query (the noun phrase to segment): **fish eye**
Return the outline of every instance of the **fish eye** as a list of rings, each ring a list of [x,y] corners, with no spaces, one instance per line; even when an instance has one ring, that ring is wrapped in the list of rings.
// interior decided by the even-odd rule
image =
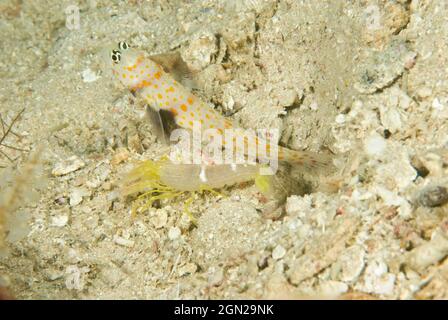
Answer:
[[[118,43],[118,48],[121,50],[125,50],[129,49],[130,46],[129,45],[127,42],[122,42],[124,41]]]
[[[121,52],[118,50],[112,50],[111,54],[111,58],[113,62],[117,64],[118,63],[120,62],[121,58]]]

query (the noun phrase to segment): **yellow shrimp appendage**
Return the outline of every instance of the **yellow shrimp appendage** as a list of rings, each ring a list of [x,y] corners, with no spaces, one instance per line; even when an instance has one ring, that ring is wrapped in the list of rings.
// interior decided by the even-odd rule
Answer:
[[[271,192],[272,184],[271,177],[267,175],[258,175],[255,179],[255,184],[259,191],[265,195],[269,194]]]
[[[261,168],[267,171],[269,170],[268,166],[264,165],[263,165],[258,172],[258,173],[255,177],[254,181],[255,185],[259,192],[261,192],[264,196],[269,197],[273,196],[275,187],[274,185],[275,175],[267,175],[269,174],[262,175],[261,172]]]
[[[134,195],[132,194],[141,193],[134,201],[132,207],[132,215],[135,216],[138,212],[142,212],[151,207],[155,200],[172,199],[180,195],[183,193],[161,183],[160,178],[160,169],[164,162],[165,161],[154,161],[148,160],[142,162],[130,171],[124,179],[123,182],[124,186],[121,193],[125,196]]]
[[[126,175],[122,182],[123,184],[122,192],[123,196],[128,196],[136,194],[139,194],[133,202],[131,212],[132,216],[144,211],[151,207],[155,201],[160,200],[173,199],[181,196],[185,196],[184,204],[184,211],[195,225],[196,223],[196,219],[190,210],[191,203],[193,202],[195,193],[203,194],[207,192],[217,195],[222,195],[221,193],[211,188],[204,184],[198,190],[192,191],[181,191],[165,184],[161,180],[160,171],[167,162],[167,160],[163,160],[155,161],[147,160],[141,162]]]

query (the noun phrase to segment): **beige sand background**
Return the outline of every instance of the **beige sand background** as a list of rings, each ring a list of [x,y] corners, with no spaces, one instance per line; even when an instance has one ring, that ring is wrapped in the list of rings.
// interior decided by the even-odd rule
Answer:
[[[448,185],[448,4],[444,1],[417,0],[309,1],[292,0],[118,1],[1,0],[0,5],[0,112],[6,124],[22,109],[26,109],[6,142],[17,147],[35,150],[40,146],[40,170],[31,170],[17,210],[5,213],[6,243],[0,259],[0,284],[20,299],[159,299],[278,298],[293,299],[311,297],[414,299],[448,298],[448,197],[446,189]],[[175,201],[151,209],[133,219],[130,215],[130,202],[118,197],[118,179],[139,159],[155,159],[169,150],[157,140],[141,106],[100,67],[100,50],[123,39],[151,54],[178,51],[196,73],[199,96],[245,128],[278,128],[282,133],[281,144],[294,148],[337,153],[339,173],[330,180],[293,173],[296,184],[309,185],[308,194],[291,194],[278,211],[266,210],[264,200],[251,183],[224,190],[225,196],[197,196],[191,208],[199,220],[196,229],[182,212],[183,202]],[[3,203],[33,152],[23,152],[0,145],[0,150],[16,160],[12,163],[1,154],[1,188]],[[72,8],[79,8],[80,26],[72,29]]]

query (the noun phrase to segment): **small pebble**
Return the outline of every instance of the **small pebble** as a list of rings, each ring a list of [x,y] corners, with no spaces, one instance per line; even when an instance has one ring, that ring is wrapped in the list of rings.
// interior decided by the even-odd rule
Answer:
[[[70,198],[69,202],[70,206],[75,206],[81,203],[83,199],[83,197],[90,195],[90,192],[84,188],[74,188],[70,194]]]
[[[85,166],[85,163],[80,159],[76,156],[73,156],[63,161],[56,164],[52,171],[52,175],[57,176],[61,176],[75,171]]]
[[[331,281],[325,281],[320,284],[319,289],[321,295],[325,297],[334,298],[335,298],[348,291],[348,285],[342,282],[334,281],[329,280]]]
[[[264,255],[257,261],[257,265],[260,270],[264,269],[268,266],[269,260],[268,261],[269,256],[265,254],[266,255]]]
[[[179,276],[184,276],[194,274],[197,270],[197,265],[193,263],[189,263],[185,265],[181,267],[180,267],[178,272]]]
[[[335,277],[339,280],[345,282],[352,282],[356,281],[364,269],[365,265],[365,252],[363,248],[359,246],[355,245],[348,248],[340,255],[338,259],[337,264],[340,269],[338,275]]]
[[[191,40],[188,47],[185,50],[182,56],[192,70],[201,70],[208,66],[212,61],[214,56],[218,50],[217,41],[214,35],[210,33],[210,34],[203,35],[198,38]]]
[[[128,159],[130,155],[129,151],[125,148],[118,148],[111,160],[111,164],[115,166],[123,162],[126,162]]]
[[[286,253],[286,251],[284,247],[280,245],[277,245],[274,249],[272,253],[272,258],[276,260],[283,258]]]
[[[57,227],[63,227],[67,224],[68,220],[68,216],[64,215],[59,216],[53,217],[52,216],[52,220],[51,225]]]
[[[115,235],[113,239],[116,244],[127,247],[133,247],[134,245],[134,241],[127,239],[124,238],[117,235]]]
[[[218,269],[212,268],[211,267],[208,271],[209,275],[208,280],[209,285],[212,286],[217,286],[221,285],[222,282],[224,277],[224,272],[222,268],[216,268]]]
[[[233,110],[234,104],[235,106],[235,102],[233,98],[234,97],[229,96],[227,100],[227,101],[224,102],[224,106],[225,106],[227,110]]]
[[[410,268],[420,273],[424,273],[427,267],[440,261],[444,259],[448,254],[448,241],[443,234],[439,232],[435,232],[432,236],[431,240],[415,248],[410,252],[406,255],[405,262]]]
[[[119,197],[120,196],[119,191],[115,190],[113,191],[108,193],[107,196],[107,200],[111,202],[117,200]]]
[[[65,205],[67,202],[67,198],[63,196],[59,196],[55,199],[55,203],[59,205]]]
[[[363,106],[363,102],[360,100],[355,100],[352,105],[352,108],[355,109],[361,109]]]
[[[165,210],[158,210],[156,214],[156,215],[151,218],[151,222],[156,229],[158,229],[162,228],[167,224],[168,216]]]
[[[424,87],[417,90],[417,96],[419,96],[421,98],[425,98],[429,97],[432,93],[432,90],[430,88]]]
[[[377,157],[383,155],[384,155],[386,147],[387,144],[385,139],[378,134],[375,133],[368,138],[367,139],[365,143],[365,152],[371,156]]]
[[[95,72],[94,72],[89,68],[82,72],[82,77],[84,82],[87,83],[93,82],[97,80],[98,78]]]
[[[102,189],[106,191],[110,191],[112,188],[112,183],[108,181],[106,182],[102,185]]]
[[[337,124],[341,124],[345,122],[345,116],[344,114],[340,114],[336,116],[335,121]]]
[[[448,201],[448,189],[442,186],[429,186],[420,191],[420,192],[417,198],[417,202],[421,205],[427,207],[436,207],[441,206],[447,203]]]
[[[82,195],[78,192],[73,192],[70,196],[70,206],[75,206],[81,203],[82,201]]]
[[[177,227],[171,227],[169,230],[168,234],[168,238],[171,240],[175,240],[175,239],[179,238],[179,237],[181,234],[181,230]]]
[[[384,261],[372,261],[366,268],[364,272],[364,281],[357,284],[358,288],[365,292],[370,293],[386,295],[392,295],[395,285],[396,277],[394,274],[388,272],[388,268]]]
[[[444,105],[440,102],[438,98],[435,98],[432,103],[432,107],[434,110],[441,111],[444,109]]]

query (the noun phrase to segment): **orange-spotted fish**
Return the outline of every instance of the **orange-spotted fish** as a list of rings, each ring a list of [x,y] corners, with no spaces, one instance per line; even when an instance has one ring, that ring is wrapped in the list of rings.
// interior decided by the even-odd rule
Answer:
[[[199,123],[203,130],[214,129],[222,135],[226,129],[234,129],[233,123],[193,94],[188,88],[182,85],[169,69],[175,69],[178,63],[171,59],[171,66],[161,63],[163,59],[160,55],[146,57],[144,52],[132,48],[125,42],[120,42],[117,48],[111,51],[109,63],[113,73],[121,82],[125,86],[137,95],[144,99],[147,104],[156,111],[166,111],[170,113],[179,127],[192,130],[195,123]],[[297,151],[278,146],[278,160],[300,165],[306,169],[330,168],[332,164],[330,156],[306,151]],[[271,145],[263,140],[264,144],[261,144],[261,138],[255,137],[255,143],[265,146],[264,155],[271,154]],[[235,132],[242,132],[240,128]]]

